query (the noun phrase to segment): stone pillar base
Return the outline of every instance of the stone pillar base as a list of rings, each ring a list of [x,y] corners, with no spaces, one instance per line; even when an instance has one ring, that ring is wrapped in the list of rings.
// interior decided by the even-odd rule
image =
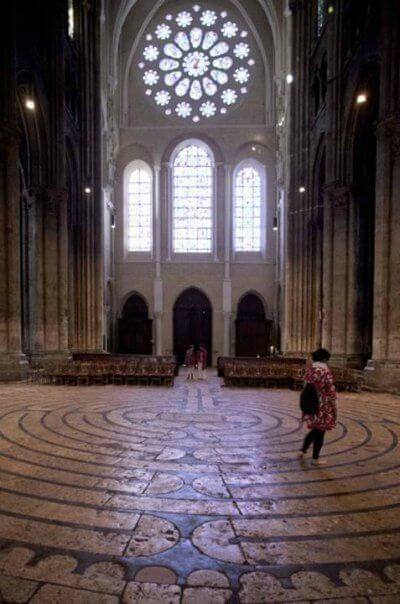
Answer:
[[[329,360],[330,365],[338,367],[345,367],[355,369],[363,369],[365,365],[365,359],[362,355],[354,354],[343,355],[339,354],[332,354],[330,361]]]
[[[37,352],[29,354],[29,359],[30,365],[33,369],[50,367],[58,363],[66,362],[72,358],[70,351],[54,351],[52,352]]]
[[[400,362],[386,361],[381,361],[369,360],[364,371],[365,386],[371,389],[396,393],[400,393]]]
[[[29,366],[28,361],[25,355],[21,353],[17,354],[0,354],[0,381],[8,382],[11,381],[20,381],[26,379],[27,377]]]

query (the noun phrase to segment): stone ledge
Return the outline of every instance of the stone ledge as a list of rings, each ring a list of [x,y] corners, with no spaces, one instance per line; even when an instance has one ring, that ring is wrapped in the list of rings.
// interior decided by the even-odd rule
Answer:
[[[6,354],[2,353],[0,356],[0,382],[20,381],[26,379],[29,367],[28,361],[25,355],[21,353],[15,354]]]
[[[394,362],[388,361],[382,362],[370,360],[367,365],[363,373],[365,381],[365,387],[372,390],[389,392],[397,394],[400,394],[400,362]]]

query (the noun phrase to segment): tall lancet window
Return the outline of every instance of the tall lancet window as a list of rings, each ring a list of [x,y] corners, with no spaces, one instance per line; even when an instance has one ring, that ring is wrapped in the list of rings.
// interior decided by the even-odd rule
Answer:
[[[178,254],[185,253],[212,253],[213,248],[213,158],[208,147],[199,141],[189,141],[179,149],[173,159],[172,176],[172,190],[173,194],[172,213],[172,230],[173,252]]]
[[[152,252],[152,244],[153,186],[153,179],[150,167],[145,162],[137,160],[131,163],[126,169],[125,178],[126,201],[127,209],[126,215],[127,223],[127,248],[128,252]]]
[[[74,37],[75,25],[74,11],[74,7],[73,0],[68,0],[68,34],[71,39],[75,38]]]
[[[317,35],[320,36],[325,22],[325,0],[317,0]]]
[[[234,184],[234,248],[235,252],[262,252],[265,246],[264,236],[265,226],[265,178],[263,166],[257,162],[250,160],[243,162],[238,167],[235,173]]]

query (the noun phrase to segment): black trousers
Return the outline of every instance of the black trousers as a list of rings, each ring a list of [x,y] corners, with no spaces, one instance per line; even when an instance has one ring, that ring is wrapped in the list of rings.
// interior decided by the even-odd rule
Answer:
[[[311,444],[313,444],[313,459],[318,459],[321,450],[324,442],[325,431],[319,430],[314,428],[305,437],[302,449],[302,453],[306,453]]]

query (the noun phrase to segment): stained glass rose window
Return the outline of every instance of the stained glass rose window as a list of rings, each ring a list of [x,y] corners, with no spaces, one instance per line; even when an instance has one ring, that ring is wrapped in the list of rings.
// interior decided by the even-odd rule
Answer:
[[[227,12],[207,9],[197,4],[174,14],[169,13],[146,34],[139,64],[146,95],[168,116],[173,115],[182,119],[197,122],[214,118],[236,108],[248,91],[252,79],[255,64],[248,32],[241,27]]]

